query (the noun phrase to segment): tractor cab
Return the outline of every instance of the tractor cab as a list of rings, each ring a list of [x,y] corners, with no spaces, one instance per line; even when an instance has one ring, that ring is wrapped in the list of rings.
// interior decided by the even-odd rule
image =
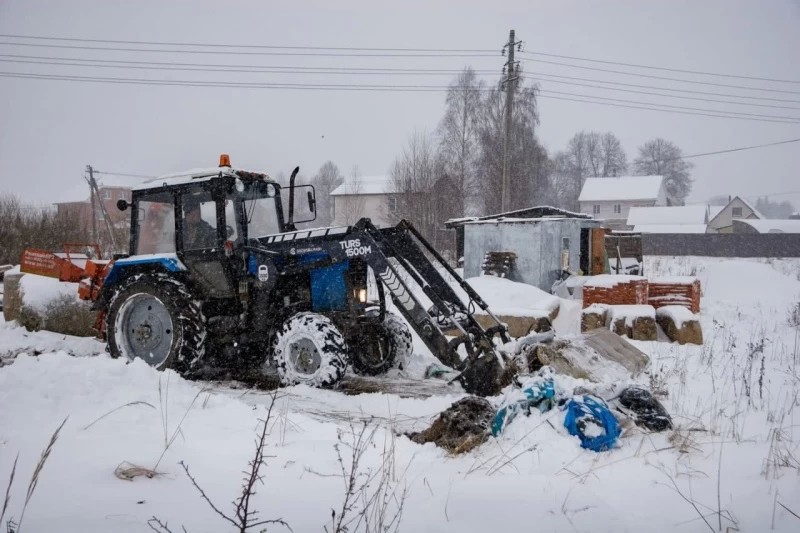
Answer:
[[[121,200],[117,205],[122,211],[132,206],[130,255],[136,257],[154,254],[174,254],[191,272],[202,288],[205,295],[211,298],[235,298],[236,284],[242,270],[242,249],[259,239],[295,229],[294,213],[298,213],[300,223],[315,219],[315,204],[314,191],[311,185],[294,186],[295,171],[292,176],[287,200],[282,198],[280,185],[265,174],[232,169],[228,155],[222,154],[219,168],[200,169],[181,174],[164,176],[145,183],[134,191],[131,204]],[[288,217],[283,211],[287,204]],[[295,189],[306,194],[295,194]]]

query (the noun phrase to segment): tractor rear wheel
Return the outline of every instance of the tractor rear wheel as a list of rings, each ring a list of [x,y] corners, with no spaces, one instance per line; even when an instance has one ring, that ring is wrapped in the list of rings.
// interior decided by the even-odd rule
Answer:
[[[125,357],[131,361],[137,358],[156,368],[171,368],[182,372],[190,369],[204,354],[206,337],[206,320],[198,304],[192,299],[191,294],[183,283],[162,274],[144,274],[135,276],[123,284],[112,297],[106,319],[106,328],[108,336],[108,349],[112,357]]]
[[[346,344],[343,336],[333,323],[325,316],[308,312],[301,312],[287,320],[276,335],[273,345],[273,355],[282,385],[305,384],[316,387],[331,387],[344,376],[348,361]],[[265,368],[270,361],[265,361]]]
[[[387,311],[383,322],[368,328],[360,338],[361,341],[352,354],[352,361],[354,369],[357,373],[368,375],[378,375],[386,372],[395,364],[402,367],[412,354],[412,337],[409,329],[403,318]]]

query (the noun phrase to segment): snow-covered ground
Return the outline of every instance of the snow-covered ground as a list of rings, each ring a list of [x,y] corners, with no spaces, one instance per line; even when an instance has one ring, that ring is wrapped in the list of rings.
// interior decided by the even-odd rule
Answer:
[[[262,519],[282,518],[297,532],[322,530],[341,509],[345,491],[336,445],[349,468],[350,426],[365,423],[377,428],[360,464],[361,475],[387,470],[383,479],[400,494],[406,490],[400,531],[717,531],[800,531],[800,351],[797,328],[788,324],[789,309],[800,301],[800,261],[693,258],[650,258],[645,266],[645,275],[697,275],[703,284],[701,320],[707,344],[695,346],[650,342],[633,343],[652,357],[652,370],[641,383],[668,394],[662,401],[673,417],[677,430],[657,434],[628,429],[615,449],[600,454],[585,450],[562,427],[563,414],[558,410],[517,417],[499,437],[462,456],[452,457],[430,443],[421,447],[395,432],[425,428],[433,417],[463,395],[459,389],[426,398],[407,398],[385,393],[350,395],[298,386],[280,390],[270,420],[264,480],[252,502]],[[0,323],[0,353],[17,359],[0,369],[0,491],[4,492],[17,453],[19,457],[6,518],[19,519],[31,475],[54,430],[68,417],[41,474],[24,517],[22,532],[148,531],[147,521],[155,515],[173,531],[216,532],[233,529],[205,503],[179,464],[182,460],[208,496],[222,511],[232,515],[243,472],[254,451],[254,436],[272,401],[269,393],[183,380],[173,372],[157,372],[143,364],[109,359],[101,342],[45,333],[29,333],[12,324]],[[555,325],[561,333],[577,333],[580,302],[564,301]],[[123,482],[113,474],[122,461],[158,470],[162,475]],[[430,355],[417,353],[421,366]],[[397,502],[389,500],[389,515]]]

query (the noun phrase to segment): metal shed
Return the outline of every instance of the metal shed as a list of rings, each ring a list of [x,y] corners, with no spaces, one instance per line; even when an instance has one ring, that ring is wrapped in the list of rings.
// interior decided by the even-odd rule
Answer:
[[[513,252],[517,256],[514,268],[508,274],[509,279],[529,284],[549,292],[554,282],[558,280],[563,270],[575,272],[588,270],[590,238],[589,229],[600,225],[598,221],[582,217],[553,216],[537,218],[500,218],[468,221],[463,224],[464,238],[464,273],[467,278],[480,275],[487,252]]]

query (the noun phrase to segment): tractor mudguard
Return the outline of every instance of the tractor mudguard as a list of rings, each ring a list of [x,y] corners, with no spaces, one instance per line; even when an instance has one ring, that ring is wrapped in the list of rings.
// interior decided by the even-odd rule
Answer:
[[[132,256],[115,261],[111,269],[105,277],[99,296],[92,306],[92,310],[101,310],[106,308],[110,299],[121,282],[133,275],[148,272],[182,273],[187,271],[186,267],[175,254],[154,254],[146,255]]]

